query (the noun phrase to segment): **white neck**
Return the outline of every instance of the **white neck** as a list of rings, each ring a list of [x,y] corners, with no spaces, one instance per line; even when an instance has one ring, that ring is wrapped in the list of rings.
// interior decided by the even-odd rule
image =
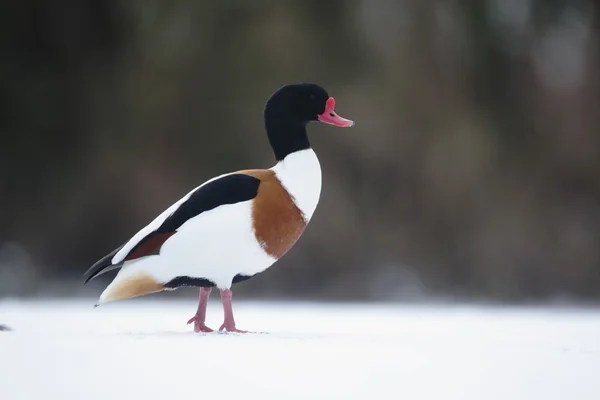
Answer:
[[[304,215],[306,222],[310,220],[317,206],[319,200],[321,188],[321,173],[320,164],[316,155],[313,150],[310,148],[291,153],[271,168],[276,174],[281,183],[292,197],[297,207],[301,210]]]

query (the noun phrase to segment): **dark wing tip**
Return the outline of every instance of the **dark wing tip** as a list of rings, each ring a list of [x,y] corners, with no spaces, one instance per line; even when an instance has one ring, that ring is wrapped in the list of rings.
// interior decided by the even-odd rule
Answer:
[[[83,274],[84,280],[83,286],[89,282],[89,281],[102,274],[108,272],[121,266],[121,263],[117,264],[112,264],[112,259],[117,252],[123,247],[121,246],[116,249],[99,260],[94,264]]]

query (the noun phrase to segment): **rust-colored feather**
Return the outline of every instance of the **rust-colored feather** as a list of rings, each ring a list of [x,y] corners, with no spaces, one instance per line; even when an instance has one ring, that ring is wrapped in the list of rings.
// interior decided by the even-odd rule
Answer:
[[[296,243],[306,227],[306,222],[302,214],[289,194],[281,184],[274,171],[263,169],[245,170],[240,172],[257,178],[261,180],[257,196],[253,199],[252,210],[252,219],[256,238],[267,254],[279,259]]]
[[[128,255],[123,261],[128,261],[143,257],[148,255],[157,254],[161,247],[170,237],[177,232],[168,232],[164,233],[152,233],[141,241]]]

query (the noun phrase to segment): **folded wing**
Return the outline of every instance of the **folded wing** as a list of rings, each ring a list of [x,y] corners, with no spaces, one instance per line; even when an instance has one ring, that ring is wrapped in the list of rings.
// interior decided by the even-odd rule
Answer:
[[[253,200],[257,195],[259,186],[261,182],[258,178],[241,173],[234,173],[219,176],[206,182],[189,193],[162,213],[153,221],[133,236],[130,240],[102,258],[89,268],[84,275],[85,283],[102,274],[121,267],[125,261],[129,261],[148,256],[159,255],[161,246],[172,236],[177,234],[177,230],[184,224],[201,214],[210,212],[220,206]]]

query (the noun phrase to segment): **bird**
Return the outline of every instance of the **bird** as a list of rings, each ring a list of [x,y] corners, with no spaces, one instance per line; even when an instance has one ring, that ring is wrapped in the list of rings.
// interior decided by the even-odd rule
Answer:
[[[264,129],[275,158],[273,167],[238,170],[215,176],[194,188],[141,229],[127,241],[97,261],[83,274],[84,284],[105,273],[118,269],[118,273],[102,292],[95,307],[108,302],[133,298],[163,291],[170,291],[183,287],[198,287],[200,292],[196,314],[186,323],[194,323],[194,332],[214,332],[205,324],[207,303],[213,287],[219,290],[225,319],[218,331],[244,333],[248,332],[236,327],[232,305],[232,286],[261,274],[279,260],[293,247],[304,232],[316,209],[321,194],[322,174],[319,161],[308,139],[307,125],[313,121],[349,129],[355,122],[340,116],[335,112],[335,101],[323,86],[308,82],[285,84],[273,92],[264,105],[263,111]]]

